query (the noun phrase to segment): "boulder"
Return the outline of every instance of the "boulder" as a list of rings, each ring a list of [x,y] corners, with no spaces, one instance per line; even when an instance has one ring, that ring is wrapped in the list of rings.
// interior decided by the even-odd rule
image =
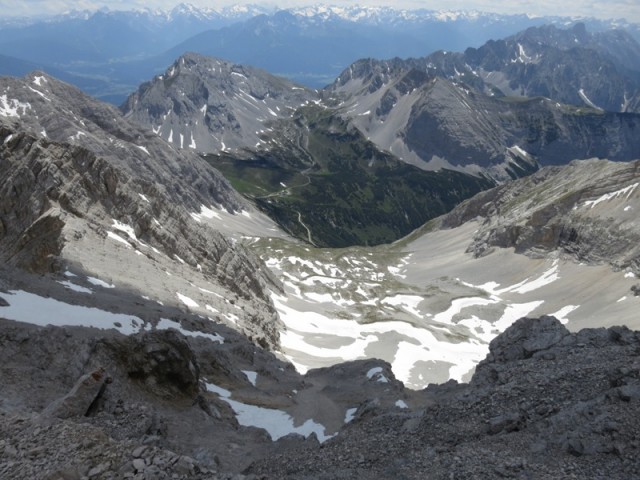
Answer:
[[[100,368],[80,377],[68,394],[61,398],[51,403],[40,415],[44,418],[58,418],[65,419],[87,415],[92,406],[97,399],[103,392],[106,385],[110,380],[103,368]]]

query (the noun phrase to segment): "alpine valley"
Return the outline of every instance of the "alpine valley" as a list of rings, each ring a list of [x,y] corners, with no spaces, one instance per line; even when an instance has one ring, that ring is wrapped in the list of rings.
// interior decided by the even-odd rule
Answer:
[[[29,46],[47,38],[58,57],[48,69],[0,78],[0,479],[120,479],[635,478],[640,471],[640,46],[637,25],[612,30],[607,22],[399,10],[388,8],[313,7],[276,12],[258,6],[205,11],[184,5],[170,12],[78,12],[43,22],[9,20],[0,28],[0,46],[14,55],[2,67],[41,65],[56,56]],[[447,39],[459,52],[428,50],[384,60],[383,37],[368,43],[377,58],[354,58],[340,67],[326,87],[294,81],[328,73],[325,61],[338,65],[354,53],[342,49],[340,62],[313,53],[334,50],[322,39],[346,43],[346,31],[363,41],[381,30],[404,33],[400,43],[416,48],[415,38],[429,25],[436,31],[467,25],[467,36]],[[280,38],[263,46],[298,45],[290,60],[318,61],[317,68],[255,66],[186,51],[186,44],[227,45],[225,39]],[[103,66],[118,56],[111,78],[90,75],[89,45],[66,40],[92,30],[100,46],[97,24],[119,28],[118,40],[103,52]],[[105,94],[126,70],[129,81],[147,75],[119,108],[88,94]],[[88,63],[66,63],[72,50]],[[146,68],[165,60],[161,71]]]

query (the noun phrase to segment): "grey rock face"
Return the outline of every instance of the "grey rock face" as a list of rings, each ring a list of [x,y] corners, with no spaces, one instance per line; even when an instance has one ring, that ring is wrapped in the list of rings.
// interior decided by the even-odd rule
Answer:
[[[370,76],[369,92],[373,93],[387,81],[402,72],[417,71],[412,76],[423,75],[442,77],[466,85],[491,96],[535,97],[542,96],[564,104],[597,108],[612,112],[638,112],[640,107],[640,84],[637,79],[640,62],[640,46],[634,38],[622,29],[615,29],[594,33],[588,32],[583,24],[577,24],[568,30],[549,25],[529,28],[524,31],[501,40],[491,40],[478,48],[469,48],[462,53],[438,51],[425,57],[404,60],[396,59],[382,62],[367,60],[357,62],[339,76],[334,85],[340,91],[351,78]]]
[[[91,249],[111,238],[120,238],[128,249],[143,249],[154,266],[158,264],[157,256],[184,264],[186,268],[205,276],[247,303],[249,313],[238,320],[238,326],[265,346],[278,346],[277,316],[268,296],[267,286],[278,287],[257,258],[211,227],[199,224],[191,217],[203,207],[220,209],[232,214],[251,208],[238,196],[224,179],[194,153],[177,151],[153,134],[124,120],[118,110],[83,95],[74,88],[37,73],[22,79],[3,78],[0,82],[0,91],[10,107],[0,117],[0,153],[3,159],[0,174],[5,181],[0,187],[0,225],[1,259],[8,265],[39,273],[60,271],[67,261],[87,263],[102,256],[87,251],[89,242]],[[125,228],[124,238],[113,235],[114,228]],[[103,256],[114,256],[116,252],[105,252]],[[132,277],[133,282],[147,281]],[[175,298],[175,290],[169,294]]]
[[[407,162],[426,168],[456,168],[475,173],[484,173],[502,181],[520,177],[535,171],[539,166],[565,164],[574,159],[595,157],[623,160],[635,159],[639,147],[634,132],[640,124],[640,115],[609,113],[592,108],[581,109],[541,98],[522,99],[504,98],[489,95],[472,82],[443,76],[429,69],[427,59],[425,66],[419,60],[359,61],[343,73],[330,90],[344,99],[343,112],[364,134],[380,147],[390,151]]]
[[[210,153],[247,147],[259,147],[263,142],[261,135],[268,127],[270,121],[280,118],[288,118],[300,106],[318,98],[316,93],[282,78],[276,77],[256,68],[232,64],[228,62],[192,53],[181,56],[164,74],[140,86],[137,92],[131,95],[122,108],[126,118],[153,131],[176,148],[203,153]]]
[[[41,413],[44,418],[49,417],[66,418],[87,415],[91,406],[97,399],[110,379],[102,367],[92,372],[81,376],[69,393],[62,398],[54,402]]]
[[[528,178],[521,179],[480,194],[456,208],[443,219],[443,226],[452,227],[476,218],[482,219],[482,223],[467,251],[479,256],[487,254],[493,247],[514,248],[518,252],[533,255],[558,249],[571,255],[580,261],[595,263],[609,263],[620,269],[628,268],[638,273],[640,257],[638,249],[637,218],[633,212],[638,208],[640,176],[640,162],[617,163],[600,160],[574,161],[564,168],[546,168]]]
[[[613,112],[640,112],[640,86],[637,75],[640,63],[640,47],[633,37],[621,29],[594,33],[588,32],[583,24],[577,24],[570,29],[560,29],[553,26],[532,27],[518,34],[496,42],[489,42],[479,49],[468,49],[461,58],[467,66],[462,70],[468,76],[477,71],[482,80],[507,95],[536,96],[545,96],[564,103],[596,107]]]

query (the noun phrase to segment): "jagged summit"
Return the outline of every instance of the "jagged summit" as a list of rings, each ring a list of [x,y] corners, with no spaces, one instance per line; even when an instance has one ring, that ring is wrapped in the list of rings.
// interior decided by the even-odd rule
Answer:
[[[614,112],[637,112],[640,88],[637,72],[640,68],[640,46],[631,35],[622,30],[610,30],[603,32],[588,32],[583,24],[577,24],[572,28],[564,29],[551,25],[530,28],[501,40],[491,40],[477,48],[468,48],[462,53],[439,51],[425,57],[403,60],[373,61],[371,66],[388,73],[416,69],[438,76],[465,83],[489,95],[530,97],[543,96],[562,103],[592,107]],[[340,86],[364,67],[367,61],[358,61],[341,74],[334,85]]]
[[[343,72],[331,88],[331,92],[341,99],[339,114],[347,118],[377,145],[409,163],[428,169],[446,168],[486,174],[499,181],[521,176],[545,165],[564,164],[574,159],[596,156],[618,160],[628,160],[637,157],[638,146],[632,133],[640,118],[637,114],[606,113],[592,107],[581,109],[545,98],[514,98],[487,94],[470,82],[441,75],[431,58],[407,60],[393,59],[388,61],[362,60]],[[600,135],[603,130],[611,134]],[[441,55],[444,60],[450,55]]]

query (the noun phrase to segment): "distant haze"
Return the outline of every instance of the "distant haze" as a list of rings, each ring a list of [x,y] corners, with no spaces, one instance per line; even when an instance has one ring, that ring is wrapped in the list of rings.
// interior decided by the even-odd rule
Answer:
[[[506,14],[527,14],[539,16],[578,16],[608,19],[625,19],[630,22],[640,23],[640,2],[636,0],[572,0],[568,2],[559,2],[555,0],[514,0],[507,2],[500,0],[452,0],[445,2],[438,0],[401,0],[393,2],[386,0],[351,1],[335,0],[331,2],[315,2],[343,6],[365,5],[370,6],[391,6],[398,9],[463,10],[473,10]],[[171,10],[178,2],[170,0],[134,0],[130,1],[78,0],[0,0],[0,17],[15,16],[32,16],[57,14],[73,10],[96,10],[107,6],[110,10],[152,9]],[[259,4],[282,8],[305,6],[314,3],[306,0],[282,0],[275,2],[252,2]],[[243,3],[232,1],[193,0],[189,3],[202,8],[219,8]]]

